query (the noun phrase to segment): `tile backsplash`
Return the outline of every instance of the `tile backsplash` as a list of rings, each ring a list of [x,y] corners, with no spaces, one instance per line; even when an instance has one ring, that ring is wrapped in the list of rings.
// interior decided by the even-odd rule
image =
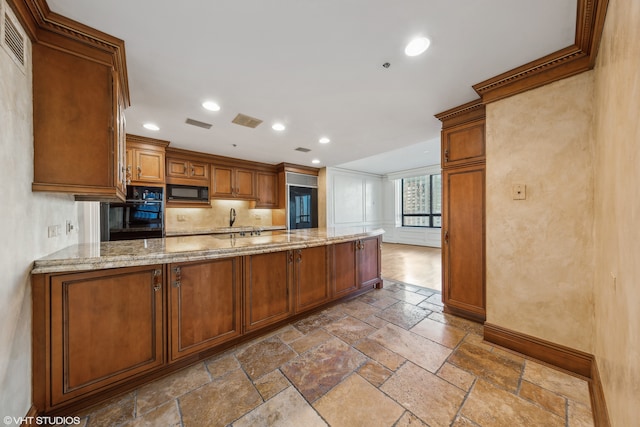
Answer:
[[[211,200],[211,208],[167,208],[165,215],[165,223],[166,231],[170,232],[178,230],[225,227],[229,227],[229,217],[230,209],[234,208],[236,212],[236,219],[233,226],[272,226],[272,209],[251,209],[249,201],[229,200]]]

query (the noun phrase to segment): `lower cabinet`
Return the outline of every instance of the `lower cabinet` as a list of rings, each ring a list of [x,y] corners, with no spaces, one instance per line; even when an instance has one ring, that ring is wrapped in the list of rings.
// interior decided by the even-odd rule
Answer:
[[[46,378],[34,378],[34,386],[44,380],[48,383],[49,394],[43,407],[50,408],[78,397],[97,392],[104,387],[149,371],[164,364],[163,315],[163,266],[156,265],[50,276],[50,320],[40,317],[40,313],[34,313],[34,365],[43,354],[50,354],[50,376]],[[50,330],[50,351],[35,355],[45,350],[38,346],[46,340],[47,325]],[[34,296],[46,298],[46,283],[37,283],[45,288],[34,289]]]
[[[200,261],[77,272],[32,275],[33,353],[33,402],[38,411],[45,413],[59,413],[96,403],[101,397],[120,393],[194,361],[224,343],[231,344],[244,335],[321,306],[331,300],[357,293],[380,283],[379,237],[301,249]]]
[[[380,257],[380,240],[378,237],[363,239],[356,242],[357,266],[358,289],[368,288],[372,288],[377,284],[381,282],[380,275],[381,262]]]
[[[381,264],[380,255],[380,242],[378,237],[364,239],[340,243],[333,245],[332,268],[333,272],[332,281],[333,298],[336,299],[350,294],[356,291],[368,288],[372,288],[381,283],[380,274],[380,268]]]
[[[332,259],[333,269],[332,283],[333,291],[333,298],[339,298],[348,295],[358,289],[358,273],[356,267],[356,257],[358,241],[350,241],[333,245],[333,255]]]
[[[255,330],[287,318],[294,313],[293,306],[293,294],[291,290],[290,264],[294,262],[293,251],[278,252],[245,256],[244,266],[244,327],[247,332]]]
[[[208,349],[241,335],[242,331],[241,306],[241,280],[242,274],[240,257],[189,263],[169,264],[169,348],[171,361]]]
[[[311,248],[301,249],[293,251],[295,260],[294,265],[295,303],[295,312],[299,313],[322,304],[328,301],[330,297],[329,288],[329,279],[327,257],[327,246],[319,246]]]

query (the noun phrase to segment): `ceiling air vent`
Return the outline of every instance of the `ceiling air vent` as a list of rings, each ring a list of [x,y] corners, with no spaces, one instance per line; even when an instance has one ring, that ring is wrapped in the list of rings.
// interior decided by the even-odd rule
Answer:
[[[297,151],[301,152],[306,153],[311,151],[312,150],[307,148],[301,147],[299,147],[294,150]]]
[[[187,118],[185,122],[187,124],[199,127],[206,129],[210,129],[212,126],[212,124],[207,123],[188,118]]]
[[[264,121],[256,118],[255,118],[242,114],[237,114],[237,115],[232,121],[232,123],[251,128],[255,128],[263,122]]]
[[[26,59],[26,37],[19,25],[17,20],[5,3],[3,6],[4,11],[2,14],[2,19],[0,27],[0,32],[2,40],[2,45],[22,71],[24,72],[24,70]]]

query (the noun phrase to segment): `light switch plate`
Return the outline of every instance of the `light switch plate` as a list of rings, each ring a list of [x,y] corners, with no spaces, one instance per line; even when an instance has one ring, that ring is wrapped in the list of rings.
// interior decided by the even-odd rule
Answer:
[[[513,200],[525,200],[526,198],[526,185],[524,184],[512,184],[512,196]]]

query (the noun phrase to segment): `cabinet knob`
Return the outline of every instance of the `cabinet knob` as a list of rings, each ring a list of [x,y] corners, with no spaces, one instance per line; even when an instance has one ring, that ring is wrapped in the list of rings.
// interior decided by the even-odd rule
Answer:
[[[444,233],[444,243],[447,244],[449,243],[449,234],[447,229]]]
[[[140,166],[137,167],[138,178],[140,178],[142,173],[142,170]]]
[[[449,152],[447,148],[444,152],[444,162],[448,162],[449,160]]]
[[[181,281],[179,280],[172,282],[172,286],[175,288],[179,288],[181,285]]]

